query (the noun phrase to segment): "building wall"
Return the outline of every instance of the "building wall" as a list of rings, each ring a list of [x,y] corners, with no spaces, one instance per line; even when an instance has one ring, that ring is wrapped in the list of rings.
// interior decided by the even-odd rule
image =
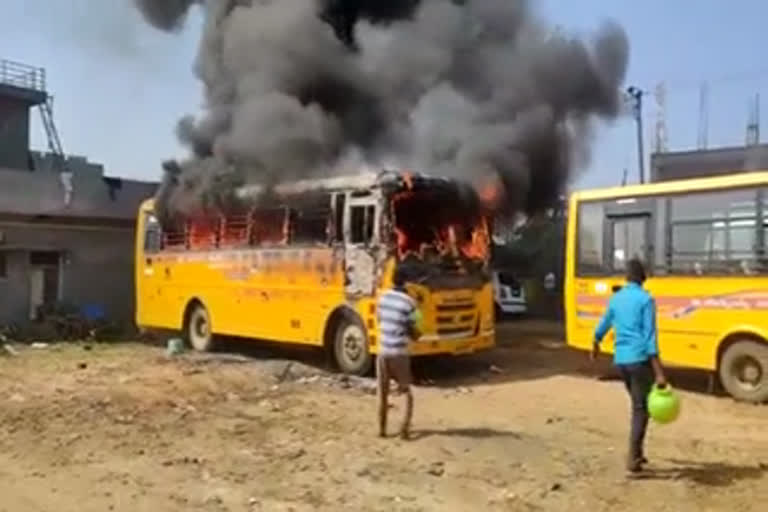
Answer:
[[[86,305],[97,305],[102,306],[109,318],[120,321],[131,321],[134,316],[134,276],[133,269],[134,229],[128,224],[124,227],[64,226],[5,221],[0,220],[0,229],[4,234],[8,263],[8,278],[0,281],[0,321],[12,321],[22,323],[28,319],[29,305],[29,251],[60,251],[64,255],[61,270],[61,301],[79,307]]]
[[[671,180],[713,176],[738,172],[747,172],[768,169],[768,145],[764,144],[746,147],[732,147],[693,151],[662,153],[651,154],[651,182],[657,182]]]
[[[141,182],[104,177],[102,173],[103,169],[100,165],[91,163],[82,158],[72,157],[67,160],[73,173],[71,201],[68,205],[65,201],[65,191],[60,174],[51,168],[50,160],[33,153],[32,157],[36,163],[36,171],[30,172],[0,168],[0,213],[24,215],[45,215],[75,218],[113,218],[126,220],[134,218],[142,201],[153,196],[157,187],[156,183]],[[4,144],[0,138],[0,147]]]
[[[21,322],[27,319],[29,308],[29,279],[27,273],[27,266],[28,256],[20,252],[12,251],[6,253],[6,262],[7,274],[5,278],[0,278],[0,325],[15,322]]]

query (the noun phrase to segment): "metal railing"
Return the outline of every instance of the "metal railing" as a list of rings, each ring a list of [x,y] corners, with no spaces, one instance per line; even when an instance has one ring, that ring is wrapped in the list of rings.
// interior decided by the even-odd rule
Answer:
[[[0,85],[7,85],[44,92],[46,91],[46,76],[45,69],[21,63],[8,60],[0,59]]]

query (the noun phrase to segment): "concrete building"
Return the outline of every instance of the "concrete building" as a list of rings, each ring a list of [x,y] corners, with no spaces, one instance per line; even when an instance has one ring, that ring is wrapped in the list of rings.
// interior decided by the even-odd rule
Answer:
[[[134,304],[133,254],[136,212],[141,201],[154,195],[156,184],[104,176],[103,166],[90,162],[84,157],[65,157],[55,152],[57,144],[51,144],[52,152],[43,154],[29,151],[29,118],[31,109],[46,104],[48,97],[45,88],[44,71],[19,64],[0,61],[0,324],[21,324],[38,318],[40,311],[55,304],[67,304],[74,307],[103,311],[108,318],[127,322],[133,318]],[[47,130],[56,129],[49,115]]]
[[[751,146],[728,147],[713,149],[677,152],[655,153],[651,155],[651,182],[664,181],[697,177],[703,177],[736,172],[745,172],[768,169],[768,144],[759,144]]]

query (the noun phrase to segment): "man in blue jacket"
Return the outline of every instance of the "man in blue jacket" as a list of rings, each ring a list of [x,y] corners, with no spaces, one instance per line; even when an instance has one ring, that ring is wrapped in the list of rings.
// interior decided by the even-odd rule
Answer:
[[[623,379],[632,403],[630,443],[627,465],[627,469],[633,473],[639,472],[647,461],[644,455],[643,445],[648,422],[647,398],[655,378],[656,384],[663,387],[666,383],[663,368],[660,362],[658,348],[655,303],[650,294],[642,288],[646,276],[644,268],[640,261],[634,259],[627,262],[627,284],[611,297],[606,311],[595,331],[592,358],[596,358],[599,353],[599,346],[608,331],[613,327],[615,334],[614,361]]]

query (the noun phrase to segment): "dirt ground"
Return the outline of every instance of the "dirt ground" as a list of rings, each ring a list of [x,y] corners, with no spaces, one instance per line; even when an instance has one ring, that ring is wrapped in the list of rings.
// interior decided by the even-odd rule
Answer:
[[[416,390],[415,439],[409,442],[375,437],[375,398],[371,381],[330,376],[311,364],[286,362],[286,354],[188,355],[167,358],[161,348],[138,345],[64,345],[20,349],[16,356],[0,357],[0,512],[190,511],[502,511],[763,511],[768,500],[768,409],[705,394],[705,375],[671,375],[684,388],[684,415],[673,425],[651,428],[648,450],[652,471],[643,479],[627,480],[622,469],[628,422],[628,399],[618,381],[596,377],[609,374],[608,365],[590,368],[584,355],[566,350],[552,330],[513,322],[500,328],[500,346],[494,352],[473,357],[425,362],[416,365],[421,384]],[[401,398],[396,396],[389,427],[394,433],[402,411]]]

